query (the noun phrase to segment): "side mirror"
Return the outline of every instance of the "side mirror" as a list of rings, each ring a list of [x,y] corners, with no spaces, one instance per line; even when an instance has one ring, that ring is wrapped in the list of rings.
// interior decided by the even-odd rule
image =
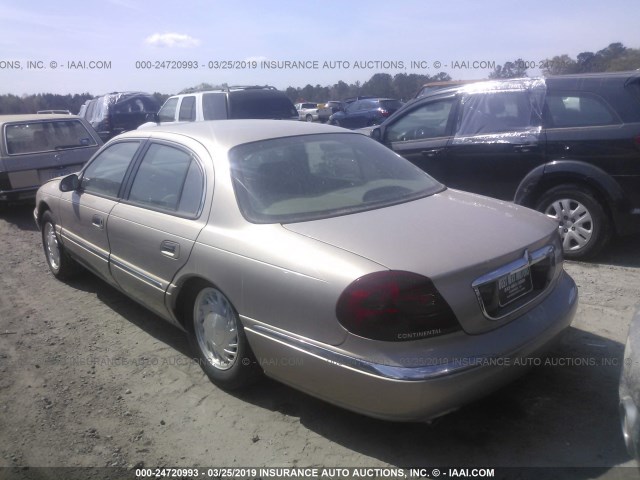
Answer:
[[[80,183],[78,175],[74,173],[62,178],[59,184],[60,191],[65,192],[76,191],[79,187]]]
[[[378,141],[378,142],[382,142],[382,133],[381,128],[377,127],[372,130],[371,130],[370,134],[371,138],[372,138]]]

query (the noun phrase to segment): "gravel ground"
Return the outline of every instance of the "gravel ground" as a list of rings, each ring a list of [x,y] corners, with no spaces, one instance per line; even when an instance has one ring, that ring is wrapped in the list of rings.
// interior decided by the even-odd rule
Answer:
[[[227,393],[213,386],[190,358],[189,347],[183,334],[89,273],[67,284],[54,279],[47,268],[29,207],[14,207],[0,215],[0,465],[0,477],[12,478],[37,467],[114,466],[125,467],[192,466],[263,467],[277,466],[386,467],[475,466],[492,467],[527,466],[568,467],[597,467],[587,471],[573,471],[574,478],[633,478],[638,474],[624,448],[618,421],[617,386],[626,331],[639,301],[640,243],[637,238],[618,240],[601,257],[590,263],[566,262],[565,267],[579,285],[580,307],[566,341],[554,351],[555,365],[542,365],[511,385],[482,400],[428,424],[397,424],[369,419],[332,406],[268,379],[241,393]]]

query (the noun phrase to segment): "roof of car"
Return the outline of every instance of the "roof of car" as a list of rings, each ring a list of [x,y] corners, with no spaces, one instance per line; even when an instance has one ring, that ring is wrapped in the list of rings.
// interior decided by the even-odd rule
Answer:
[[[205,145],[213,143],[227,149],[237,145],[274,138],[304,135],[309,134],[335,133],[350,134],[358,134],[342,128],[328,125],[288,120],[241,120],[218,120],[172,124],[161,125],[143,130],[142,135],[162,137],[164,133],[182,135],[192,138]],[[141,130],[122,133],[118,138],[137,137],[141,135]]]
[[[0,126],[6,123],[17,122],[23,122],[40,120],[44,121],[48,121],[56,119],[67,120],[80,118],[76,115],[62,114],[13,114],[11,115],[0,115]]]
[[[451,92],[461,92],[471,88],[482,91],[483,85],[487,85],[499,83],[508,83],[529,82],[537,80],[544,80],[547,84],[552,85],[557,88],[584,89],[591,89],[595,86],[607,83],[612,84],[619,83],[623,84],[627,82],[631,79],[640,79],[640,71],[625,71],[621,72],[612,72],[590,73],[559,75],[544,77],[528,77],[508,79],[494,79],[449,86],[431,91],[424,95],[415,99],[416,101],[422,99],[445,94]]]

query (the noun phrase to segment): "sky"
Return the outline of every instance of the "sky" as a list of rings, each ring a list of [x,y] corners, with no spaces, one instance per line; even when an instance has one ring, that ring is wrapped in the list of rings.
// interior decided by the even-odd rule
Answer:
[[[532,0],[526,1],[468,0],[365,0],[262,0],[227,2],[212,0],[151,1],[117,0],[86,1],[0,0],[0,94],[75,93],[103,94],[108,92],[132,90],[170,94],[204,83],[236,85],[271,84],[280,89],[368,80],[374,73],[416,73],[434,75],[444,70],[455,79],[487,78],[495,66],[519,58],[536,67],[546,59],[566,53],[573,58],[583,51],[595,52],[616,41],[632,48],[640,48],[640,30],[637,25],[638,0]],[[528,75],[540,74],[534,67]]]

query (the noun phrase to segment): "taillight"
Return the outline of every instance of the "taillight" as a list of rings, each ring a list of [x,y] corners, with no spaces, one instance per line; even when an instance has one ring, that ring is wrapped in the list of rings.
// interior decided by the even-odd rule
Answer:
[[[640,134],[639,134],[634,137],[634,141],[636,145],[636,147],[640,147]]]
[[[337,303],[336,310],[338,321],[351,333],[368,339],[391,341],[405,341],[438,336],[459,330],[460,326],[455,315],[446,301],[440,294],[430,279],[414,273],[403,271],[385,271],[367,274],[351,283],[341,295]]]
[[[391,114],[390,113],[388,110],[382,109],[381,108],[380,112],[383,117],[387,117]]]

